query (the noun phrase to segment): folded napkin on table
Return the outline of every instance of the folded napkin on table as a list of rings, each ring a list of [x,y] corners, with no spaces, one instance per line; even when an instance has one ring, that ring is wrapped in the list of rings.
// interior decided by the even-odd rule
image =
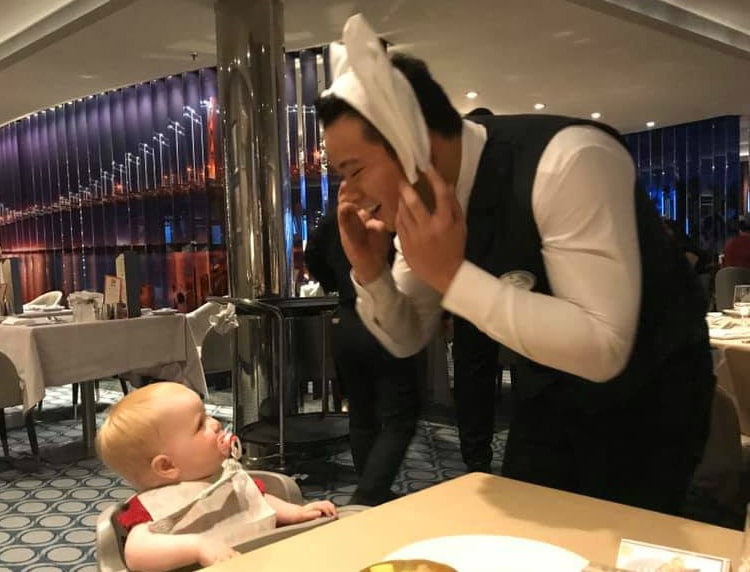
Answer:
[[[28,325],[37,323],[37,320],[33,318],[22,317],[18,316],[8,316],[2,321],[2,325]]]
[[[311,282],[300,287],[300,298],[321,297],[325,296],[325,292],[319,282]]]

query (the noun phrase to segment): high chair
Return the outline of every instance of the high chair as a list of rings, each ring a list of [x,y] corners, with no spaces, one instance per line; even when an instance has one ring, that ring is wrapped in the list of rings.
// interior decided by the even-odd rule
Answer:
[[[124,559],[124,546],[126,536],[115,517],[125,504],[117,503],[103,510],[98,519],[96,534],[96,555],[98,570],[102,572],[129,572]],[[265,486],[266,492],[286,501],[297,504],[303,504],[303,498],[298,485],[291,477],[283,474],[257,470],[248,471],[251,478],[261,480]],[[335,520],[331,517],[323,517],[312,521],[280,527],[261,534],[236,548],[237,552],[244,553],[284,539]],[[352,505],[338,509],[339,518],[359,512],[368,507]],[[202,568],[196,564],[186,567],[180,568],[178,572],[185,572]]]

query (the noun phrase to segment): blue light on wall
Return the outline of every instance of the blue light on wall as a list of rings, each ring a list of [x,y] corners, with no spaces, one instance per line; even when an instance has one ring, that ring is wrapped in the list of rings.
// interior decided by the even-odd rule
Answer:
[[[742,205],[740,200],[741,184],[739,150],[739,116],[724,116],[691,123],[624,135],[635,161],[640,184],[647,190],[661,216],[679,221],[694,240],[699,241],[702,248],[709,252],[720,252],[727,238],[735,232]]]

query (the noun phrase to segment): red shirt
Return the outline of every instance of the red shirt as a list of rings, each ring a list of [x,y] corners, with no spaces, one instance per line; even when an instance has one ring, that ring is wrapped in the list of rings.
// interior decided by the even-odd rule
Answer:
[[[737,267],[750,268],[750,233],[742,232],[739,235],[731,239],[726,243],[724,251],[724,259],[723,263],[724,267]]]

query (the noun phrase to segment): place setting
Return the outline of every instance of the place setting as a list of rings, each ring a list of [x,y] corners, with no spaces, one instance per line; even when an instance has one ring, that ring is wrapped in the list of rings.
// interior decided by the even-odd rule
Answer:
[[[707,313],[706,317],[710,338],[717,340],[750,340],[750,325],[747,318],[750,316],[750,285],[743,284],[734,286],[733,304],[733,308],[728,308],[718,312],[711,312]]]
[[[722,558],[625,539],[620,542],[616,566],[591,562],[579,554],[555,545],[527,538],[495,535],[458,535],[423,540],[405,546],[389,554],[380,562],[364,568],[359,572],[548,572],[552,570],[556,572],[729,572],[729,559]]]

